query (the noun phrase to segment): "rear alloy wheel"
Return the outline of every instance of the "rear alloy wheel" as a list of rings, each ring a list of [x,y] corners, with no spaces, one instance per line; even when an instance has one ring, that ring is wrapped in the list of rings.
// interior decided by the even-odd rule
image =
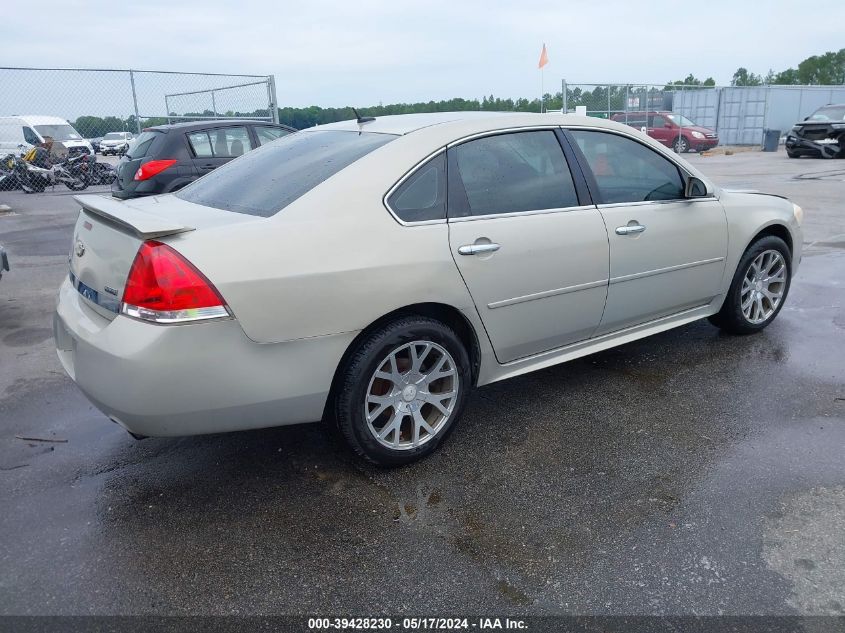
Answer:
[[[719,313],[709,318],[711,322],[726,331],[736,334],[748,334],[760,331],[772,322],[782,307],[788,293],[791,281],[791,257],[787,246],[780,238],[773,236],[765,236],[751,245],[741,260],[722,308]]]
[[[334,410],[336,421],[345,438],[356,453],[374,463],[388,466],[409,463],[432,453],[453,428],[462,411],[471,382],[468,355],[458,336],[446,325],[426,317],[405,317],[383,327],[361,343],[348,362],[338,390]]]
[[[690,147],[689,141],[685,137],[681,136],[674,141],[673,146],[673,150],[677,153],[684,153],[688,151]]]

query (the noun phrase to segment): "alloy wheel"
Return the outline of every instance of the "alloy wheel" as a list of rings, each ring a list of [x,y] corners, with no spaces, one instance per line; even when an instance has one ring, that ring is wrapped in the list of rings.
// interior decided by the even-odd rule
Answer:
[[[787,272],[786,262],[782,254],[776,250],[765,250],[754,258],[745,273],[740,293],[741,311],[748,322],[755,325],[765,322],[774,314],[783,298],[786,290]]]
[[[460,383],[456,364],[451,354],[442,346],[430,341],[412,341],[391,351],[378,365],[369,382],[364,405],[364,415],[369,431],[380,444],[392,450],[405,450],[414,449],[430,441],[444,429],[459,399]]]

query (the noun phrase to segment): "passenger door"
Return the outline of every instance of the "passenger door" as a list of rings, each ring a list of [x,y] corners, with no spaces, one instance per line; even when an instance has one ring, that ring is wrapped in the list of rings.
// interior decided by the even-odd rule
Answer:
[[[212,170],[252,149],[253,145],[246,127],[242,126],[201,130],[187,133],[188,141],[192,151],[194,165],[200,176]]]
[[[667,147],[671,147],[673,138],[672,137],[673,129],[665,127],[668,121],[663,115],[649,115],[648,130],[648,135]]]
[[[707,304],[719,293],[727,251],[727,220],[721,203],[713,197],[686,199],[684,195],[684,178],[676,164],[656,151],[633,139],[610,132],[574,129],[569,132],[576,148],[589,168],[588,182],[606,224],[610,243],[610,281],[606,306],[597,335],[622,329]]]
[[[504,363],[589,338],[599,323],[606,299],[608,272],[608,237],[599,211],[588,202],[580,171],[573,178],[556,131],[546,129],[489,135],[448,148],[448,207],[451,250],[492,343],[498,361]]]

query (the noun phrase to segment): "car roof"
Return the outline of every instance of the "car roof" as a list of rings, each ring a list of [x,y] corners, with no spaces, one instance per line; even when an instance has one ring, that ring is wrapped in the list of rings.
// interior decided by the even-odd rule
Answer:
[[[60,117],[43,115],[13,115],[15,116],[1,117],[3,119],[17,119],[25,121],[29,125],[33,126],[40,125],[45,125],[68,124],[67,120]]]
[[[287,129],[294,130],[294,128],[281,124],[276,124],[268,121],[253,119],[229,119],[221,120],[216,120],[194,121],[159,125],[145,127],[144,130],[157,130],[161,131],[180,130],[211,129],[221,127],[228,127],[234,125],[241,125],[250,124],[279,127]]]
[[[308,132],[333,130],[342,131],[367,132],[398,135],[407,135],[424,129],[431,130],[448,131],[457,137],[463,134],[490,130],[548,125],[556,126],[575,125],[585,125],[618,129],[619,123],[605,119],[558,113],[544,113],[459,111],[461,112],[421,113],[377,117],[370,121],[359,123],[355,119],[311,127],[302,131]]]

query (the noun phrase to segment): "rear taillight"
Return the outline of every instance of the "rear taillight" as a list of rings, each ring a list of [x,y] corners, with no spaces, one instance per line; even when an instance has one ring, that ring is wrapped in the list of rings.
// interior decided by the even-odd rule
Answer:
[[[151,160],[141,165],[136,172],[134,176],[134,181],[141,181],[146,180],[156,175],[169,168],[178,162],[176,159],[164,159],[160,160]]]
[[[154,241],[146,241],[140,247],[129,272],[120,309],[121,314],[141,320],[163,324],[168,324],[228,317],[232,316],[223,299],[208,279],[185,258],[168,245]]]

